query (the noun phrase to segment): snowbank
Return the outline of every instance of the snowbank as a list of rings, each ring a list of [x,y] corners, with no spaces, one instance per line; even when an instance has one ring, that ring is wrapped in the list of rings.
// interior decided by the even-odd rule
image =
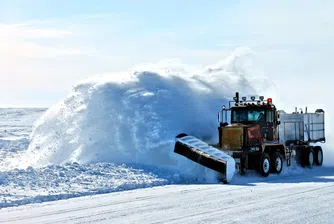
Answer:
[[[61,165],[51,165],[36,169],[29,167],[26,169],[15,169],[4,172],[0,172],[0,192],[4,192],[0,197],[0,208],[22,205],[27,204],[66,199],[81,196],[121,191],[170,184],[165,178],[160,178],[142,169],[136,169],[126,166],[118,166],[108,163],[87,164],[81,165],[76,163],[66,164]]]
[[[23,168],[28,166],[39,167],[51,164],[60,164],[68,162],[88,163],[107,162],[118,164],[128,163],[153,166],[174,170],[182,176],[198,176],[208,170],[173,153],[174,137],[181,132],[207,139],[212,142],[217,142],[217,114],[221,107],[238,91],[242,94],[257,94],[255,87],[270,88],[266,80],[253,76],[249,67],[251,60],[251,55],[249,51],[244,49],[238,49],[225,59],[213,66],[209,66],[203,69],[199,69],[172,62],[140,66],[128,72],[91,78],[76,85],[66,99],[48,110],[39,121],[31,136],[32,138],[28,151],[15,166]],[[206,173],[206,177],[213,175]]]

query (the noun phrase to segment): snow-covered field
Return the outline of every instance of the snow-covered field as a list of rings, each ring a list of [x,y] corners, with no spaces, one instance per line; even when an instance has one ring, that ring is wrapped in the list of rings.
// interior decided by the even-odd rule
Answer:
[[[334,169],[328,155],[333,155],[332,150],[326,145],[324,167],[316,167],[311,170],[293,166],[284,170],[280,176],[272,175],[265,179],[252,172],[242,177],[236,176],[228,186],[218,182],[216,173],[173,153],[174,137],[183,131],[211,142],[217,142],[217,112],[234,94],[240,88],[244,94],[263,94],[272,89],[271,83],[265,79],[254,76],[248,71],[247,54],[237,51],[216,65],[197,69],[178,64],[167,64],[147,65],[122,74],[103,76],[85,80],[74,87],[66,99],[48,109],[0,109],[0,221],[7,223],[47,223],[58,222],[83,223],[87,222],[128,223],[166,222],[173,223],[185,222],[190,223],[211,222],[306,223],[330,223],[333,217]],[[257,93],[256,89],[262,89],[262,93]],[[239,211],[244,211],[242,217]],[[270,92],[272,97],[276,93]]]

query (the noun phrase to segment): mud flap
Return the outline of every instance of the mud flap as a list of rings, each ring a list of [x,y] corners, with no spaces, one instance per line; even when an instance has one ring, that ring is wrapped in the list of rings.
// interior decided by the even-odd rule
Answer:
[[[174,150],[174,152],[183,156],[195,162],[220,173],[223,175],[223,182],[229,183],[232,179],[234,175],[235,171],[235,160],[230,156],[218,149],[208,145],[208,144],[192,136],[189,136],[185,134],[181,134],[176,136],[176,140]]]

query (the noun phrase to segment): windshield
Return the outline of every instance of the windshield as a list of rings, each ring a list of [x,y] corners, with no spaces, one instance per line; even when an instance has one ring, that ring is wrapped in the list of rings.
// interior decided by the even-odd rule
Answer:
[[[232,115],[232,123],[249,123],[265,121],[265,111],[261,109],[257,109],[243,108],[244,109],[239,109],[233,110]]]

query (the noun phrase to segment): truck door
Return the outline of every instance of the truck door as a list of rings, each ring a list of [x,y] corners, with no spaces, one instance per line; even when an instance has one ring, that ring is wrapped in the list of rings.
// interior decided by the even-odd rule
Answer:
[[[270,141],[276,140],[275,139],[274,134],[275,136],[274,125],[274,111],[272,109],[268,109],[266,112],[266,116],[265,129],[266,135],[265,135],[267,140]]]

